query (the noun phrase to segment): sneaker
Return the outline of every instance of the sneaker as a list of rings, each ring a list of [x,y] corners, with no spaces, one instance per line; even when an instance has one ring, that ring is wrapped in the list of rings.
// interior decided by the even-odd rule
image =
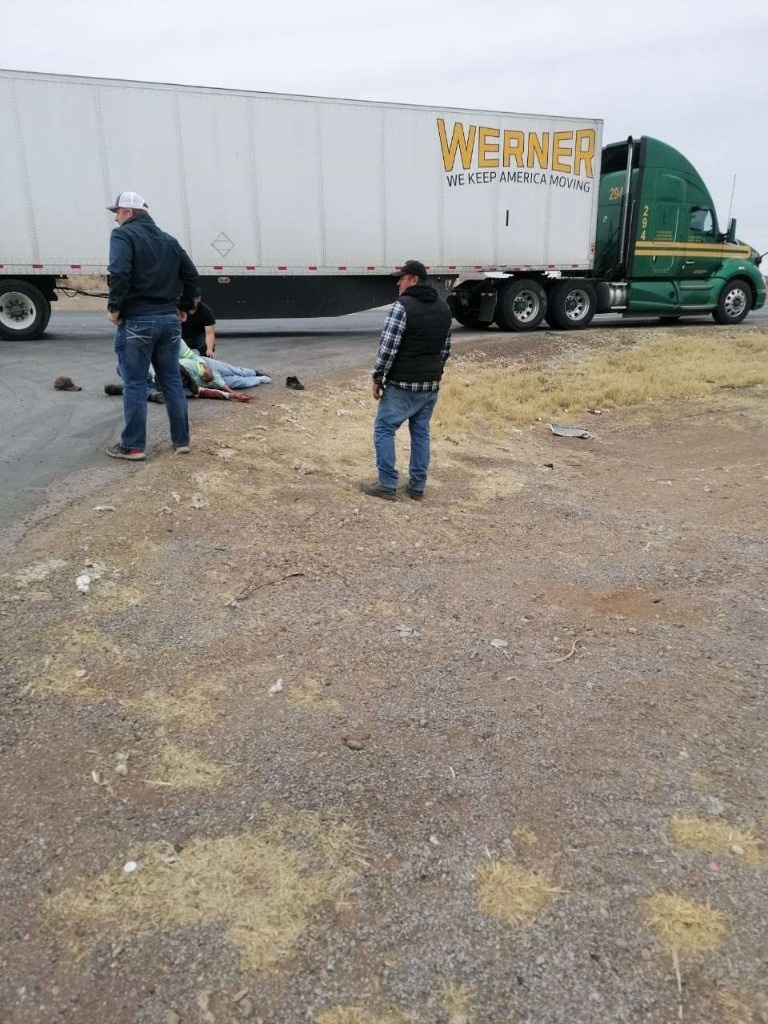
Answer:
[[[421,501],[424,496],[424,489],[421,490],[414,488],[409,484],[406,488],[406,492],[410,498],[417,501]]]
[[[286,387],[290,389],[299,391],[305,389],[303,384],[299,380],[296,376],[288,376],[286,379]]]
[[[397,499],[397,493],[395,488],[391,488],[383,487],[379,482],[369,483],[362,482],[359,486],[362,493],[369,496],[381,498],[385,500],[394,501]]]
[[[119,459],[134,461],[144,460],[146,456],[143,450],[132,448],[127,448],[118,443],[106,447],[106,454],[111,457]]]
[[[272,379],[269,375],[263,374],[258,374],[255,379],[257,384],[268,384],[272,383]]]
[[[165,400],[162,392],[156,391],[152,391],[147,396],[147,401],[150,402],[160,404],[164,404]]]
[[[191,450],[189,444],[185,445],[174,445],[174,447],[176,454],[189,454]]]
[[[123,386],[120,384],[106,384],[104,387],[104,394],[111,396],[122,396],[123,392]]]

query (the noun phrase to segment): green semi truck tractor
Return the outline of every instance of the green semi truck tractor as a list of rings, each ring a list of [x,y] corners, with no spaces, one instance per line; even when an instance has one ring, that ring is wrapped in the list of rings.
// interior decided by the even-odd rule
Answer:
[[[759,269],[762,256],[754,249],[736,238],[736,223],[733,219],[725,232],[720,229],[711,195],[696,169],[679,151],[660,141],[646,136],[604,147],[600,164],[592,268],[535,272],[535,268],[502,268],[484,278],[459,282],[450,297],[457,321],[470,327],[485,327],[494,322],[506,330],[532,330],[543,321],[560,330],[586,327],[598,312],[674,321],[686,316],[710,314],[718,324],[735,325],[766,302],[765,281]]]

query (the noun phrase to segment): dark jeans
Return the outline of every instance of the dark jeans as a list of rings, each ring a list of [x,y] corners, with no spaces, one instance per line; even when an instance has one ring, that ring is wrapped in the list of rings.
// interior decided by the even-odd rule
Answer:
[[[162,391],[169,420],[172,443],[177,446],[189,444],[189,430],[186,398],[182,385],[179,363],[180,325],[176,313],[127,318],[119,325],[115,338],[115,349],[124,380],[123,399],[125,424],[120,443],[125,448],[145,450],[147,405],[146,401],[147,379],[150,366],[154,367],[158,388]]]

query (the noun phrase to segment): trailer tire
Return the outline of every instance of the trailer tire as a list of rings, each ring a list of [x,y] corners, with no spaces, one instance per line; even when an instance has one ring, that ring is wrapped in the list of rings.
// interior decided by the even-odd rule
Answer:
[[[581,280],[561,280],[553,284],[548,297],[546,320],[552,327],[562,330],[580,329],[589,326],[597,310],[597,295],[594,286],[589,282]]]
[[[541,284],[533,279],[521,279],[507,282],[499,287],[495,315],[495,321],[503,331],[527,331],[536,329],[544,318],[547,308],[547,295]]]
[[[39,289],[25,281],[12,279],[0,282],[0,337],[9,340],[33,339],[41,336],[49,321],[51,313],[50,302]]]
[[[752,306],[753,298],[750,286],[744,279],[736,278],[726,283],[720,294],[716,307],[712,314],[715,322],[721,325],[733,325],[741,323],[745,318]]]

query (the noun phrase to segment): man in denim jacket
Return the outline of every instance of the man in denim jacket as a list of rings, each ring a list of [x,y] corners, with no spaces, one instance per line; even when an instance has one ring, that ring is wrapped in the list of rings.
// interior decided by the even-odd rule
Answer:
[[[199,290],[199,275],[192,261],[175,238],[159,229],[149,214],[145,200],[135,192],[123,190],[108,209],[114,213],[117,225],[110,237],[108,318],[116,326],[115,349],[123,377],[124,428],[119,442],[106,448],[110,457],[134,461],[146,458],[146,383],[150,366],[154,367],[157,383],[165,399],[172,442],[177,454],[188,454],[190,441],[186,399],[179,370],[179,354],[181,327],[177,311],[177,297],[182,283],[181,305],[191,305]]]

